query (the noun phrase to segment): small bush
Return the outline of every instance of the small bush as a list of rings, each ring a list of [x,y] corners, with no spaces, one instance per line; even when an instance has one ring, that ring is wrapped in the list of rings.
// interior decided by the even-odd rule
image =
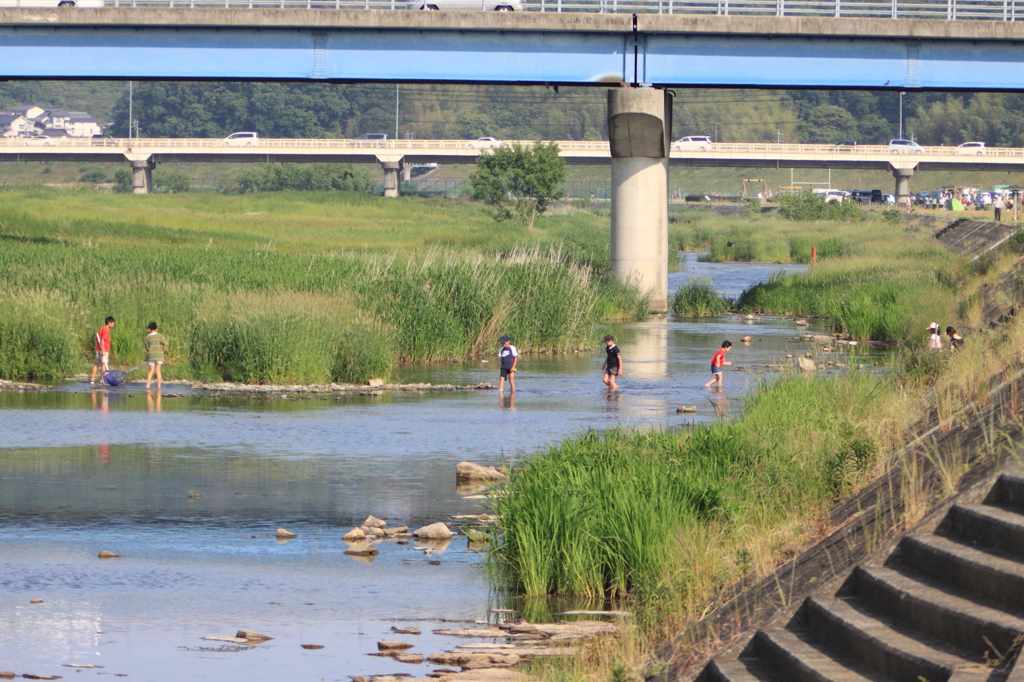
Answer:
[[[191,191],[192,187],[192,182],[190,177],[186,174],[178,171],[159,169],[153,172],[154,182],[157,188],[162,188],[169,193],[183,193]]]
[[[678,317],[707,317],[724,315],[729,309],[729,302],[717,293],[711,280],[705,277],[694,277],[678,288],[672,299],[670,306],[673,313]]]
[[[856,202],[848,201],[832,203],[826,202],[822,196],[809,192],[803,192],[798,194],[788,194],[780,197],[780,204],[779,215],[787,219],[800,221],[823,220],[858,221],[863,219],[862,213]]]
[[[114,180],[114,184],[113,191],[116,193],[130,193],[133,191],[132,176],[132,171],[126,168],[119,168],[115,171]]]
[[[85,183],[100,184],[110,182],[110,178],[104,170],[95,169],[87,170],[82,173],[80,177],[81,182]]]

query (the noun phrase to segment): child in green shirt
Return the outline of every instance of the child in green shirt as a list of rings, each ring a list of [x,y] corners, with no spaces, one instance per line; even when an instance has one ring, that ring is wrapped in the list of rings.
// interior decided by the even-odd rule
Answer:
[[[164,353],[167,346],[167,342],[164,336],[157,331],[158,327],[156,322],[151,322],[148,326],[149,331],[145,341],[146,351],[146,361],[149,366],[149,370],[146,380],[146,389],[150,388],[152,378],[155,372],[157,382],[157,388],[160,389],[162,384],[162,379],[161,368],[164,362]]]

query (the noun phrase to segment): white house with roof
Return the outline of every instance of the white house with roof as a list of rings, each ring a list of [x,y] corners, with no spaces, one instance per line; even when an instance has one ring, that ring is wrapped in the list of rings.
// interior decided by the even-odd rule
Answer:
[[[5,137],[16,137],[29,135],[38,130],[33,122],[20,114],[12,113],[0,113],[0,136]]]
[[[59,130],[64,131],[68,137],[90,137],[101,133],[101,125],[86,112],[71,112],[60,109],[50,109],[39,119],[45,130]]]
[[[11,113],[20,115],[33,122],[37,121],[46,111],[44,108],[34,105],[24,105],[14,109]]]

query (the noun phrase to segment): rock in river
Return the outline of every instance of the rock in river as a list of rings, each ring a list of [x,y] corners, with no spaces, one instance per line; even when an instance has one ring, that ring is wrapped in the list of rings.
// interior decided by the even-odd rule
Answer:
[[[297,534],[282,528],[276,530],[275,536],[280,539],[283,538],[287,538],[289,539],[297,537]]]
[[[379,641],[377,644],[379,651],[401,651],[415,647],[410,643],[399,641]]]
[[[362,541],[366,539],[366,533],[360,528],[354,528],[343,536],[344,541],[351,543]]]
[[[474,482],[499,481],[505,479],[506,475],[504,471],[498,468],[491,466],[484,466],[466,461],[457,464],[456,468],[457,482],[461,483]]]
[[[104,551],[99,552],[98,557],[102,559],[117,558],[121,557],[116,553],[104,550]]]
[[[416,538],[436,539],[450,539],[454,534],[442,521],[419,528],[413,534]]]

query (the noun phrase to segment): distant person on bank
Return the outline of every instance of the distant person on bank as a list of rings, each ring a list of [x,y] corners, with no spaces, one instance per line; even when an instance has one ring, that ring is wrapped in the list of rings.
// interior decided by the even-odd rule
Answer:
[[[602,370],[604,371],[603,382],[607,387],[609,391],[613,391],[617,390],[616,377],[621,376],[623,363],[621,352],[615,343],[614,337],[610,334],[606,334],[603,339],[606,344],[606,359],[602,366]]]
[[[994,221],[1001,221],[1001,216],[1002,210],[1004,206],[1004,202],[1003,198],[1001,194],[996,194],[993,200],[994,216]]]
[[[925,330],[929,333],[928,340],[928,348],[931,350],[942,350],[942,343],[939,324],[933,321]]]
[[[503,335],[500,340],[502,345],[498,353],[501,363],[499,378],[499,394],[503,393],[503,388],[506,377],[508,378],[510,387],[510,393],[515,393],[515,382],[514,375],[518,360],[518,349],[510,343],[510,337],[507,335]]]
[[[115,318],[109,315],[105,320],[104,324],[95,334],[97,342],[96,344],[94,364],[90,380],[91,385],[95,384],[97,370],[101,371],[101,384],[103,378],[102,373],[109,370],[109,358],[111,350],[111,330],[115,324]]]
[[[727,339],[713,356],[711,360],[711,370],[713,375],[712,379],[705,384],[705,388],[710,388],[713,383],[717,382],[717,388],[721,391],[723,380],[722,366],[727,365],[732,365],[732,363],[725,360],[727,354],[733,345]]]
[[[150,389],[152,379],[155,373],[158,391],[162,385],[162,366],[164,363],[164,356],[167,346],[167,342],[164,336],[158,332],[158,326],[156,322],[151,322],[148,326],[148,333],[145,340],[146,354],[146,361],[149,366],[149,370],[146,380],[146,388]]]
[[[964,344],[964,340],[962,336],[958,334],[955,328],[951,326],[947,326],[946,330],[945,330],[952,350],[960,350]]]

